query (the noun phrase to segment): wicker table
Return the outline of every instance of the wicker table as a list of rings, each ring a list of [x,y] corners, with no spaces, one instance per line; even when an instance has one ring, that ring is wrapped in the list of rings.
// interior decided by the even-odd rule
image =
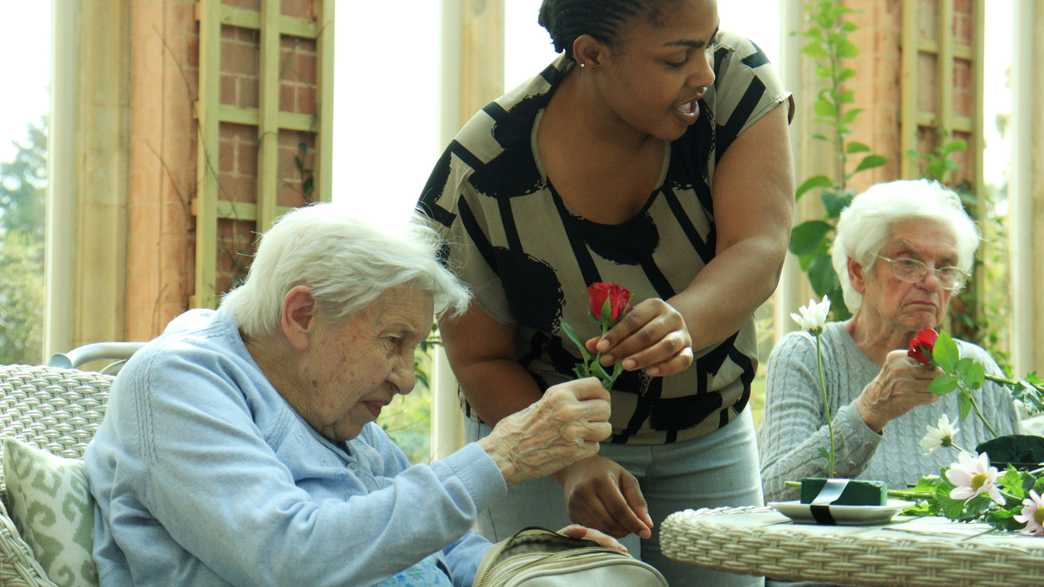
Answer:
[[[856,585],[979,586],[1044,585],[1044,538],[997,532],[984,524],[958,524],[942,518],[897,517],[890,524],[874,526],[832,526],[796,524],[771,508],[748,508],[688,510],[672,514],[662,523],[660,540],[663,553],[670,558],[712,569],[784,579]]]

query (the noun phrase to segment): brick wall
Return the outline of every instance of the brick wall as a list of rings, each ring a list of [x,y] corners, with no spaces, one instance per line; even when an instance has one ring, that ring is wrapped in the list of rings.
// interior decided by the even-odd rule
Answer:
[[[127,338],[145,340],[158,334],[170,319],[187,309],[194,291],[195,223],[191,205],[197,194],[197,123],[193,108],[198,97],[199,31],[194,0],[159,0],[132,3],[131,134],[128,246]],[[258,201],[260,143],[257,126],[221,122],[218,153],[208,157],[218,176],[218,198],[225,201],[254,204]],[[224,25],[221,32],[220,104],[256,111],[260,103],[260,33],[255,30]],[[280,45],[279,98],[281,111],[313,115],[317,112],[318,55],[315,40],[283,36]],[[281,130],[278,139],[277,183],[279,206],[299,206],[311,200],[306,179],[315,167],[315,133]],[[223,293],[246,274],[256,240],[256,223],[250,219],[225,218],[218,220],[217,289]],[[315,20],[321,7],[319,0],[281,0],[282,15]],[[225,0],[223,4],[260,12],[260,0]]]

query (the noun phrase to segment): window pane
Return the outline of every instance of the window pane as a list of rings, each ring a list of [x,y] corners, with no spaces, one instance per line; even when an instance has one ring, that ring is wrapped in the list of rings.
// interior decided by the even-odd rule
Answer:
[[[0,360],[0,364],[18,363],[35,364],[41,362],[43,317],[44,233],[44,205],[47,187],[47,117],[50,106],[49,88],[51,75],[51,2],[0,4],[0,52],[14,58],[5,60],[5,73],[9,82],[0,113],[0,276]]]
[[[405,213],[412,209],[439,154],[440,102],[441,9],[439,1],[412,2],[407,10],[398,2],[338,3],[334,90],[333,197],[396,213]]]

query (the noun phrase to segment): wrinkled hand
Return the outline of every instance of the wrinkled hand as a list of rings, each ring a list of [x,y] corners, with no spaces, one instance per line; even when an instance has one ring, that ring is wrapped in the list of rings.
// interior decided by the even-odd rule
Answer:
[[[644,300],[628,310],[620,321],[602,337],[595,337],[586,341],[588,351],[603,353],[601,359],[602,365],[608,367],[621,360],[623,368],[629,371],[644,369],[649,376],[664,376],[676,374],[688,368],[693,362],[692,340],[682,315],[670,304],[658,298]]]
[[[589,527],[598,529],[618,538],[634,533],[643,538],[650,538],[653,523],[637,480],[631,473],[611,459],[595,455],[562,470],[556,476],[563,486],[568,512],[571,520]]]
[[[558,533],[563,534],[571,538],[577,539],[581,539],[593,542],[598,545],[624,554],[630,554],[626,547],[625,547],[615,539],[597,530],[576,524],[572,524],[559,530]]]
[[[885,424],[918,406],[932,403],[940,397],[928,390],[933,379],[943,372],[937,367],[926,367],[909,358],[906,350],[896,350],[888,353],[879,373],[864,389],[856,401],[857,409],[869,427],[877,432],[881,432]]]
[[[550,387],[539,401],[501,420],[479,444],[493,459],[509,484],[547,476],[581,459],[597,454],[599,443],[611,435],[609,394],[596,378],[585,378]]]

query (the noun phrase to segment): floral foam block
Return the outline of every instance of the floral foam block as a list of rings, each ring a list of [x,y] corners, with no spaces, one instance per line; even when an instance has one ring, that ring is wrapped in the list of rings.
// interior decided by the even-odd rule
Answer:
[[[831,505],[860,505],[879,506],[887,504],[888,497],[887,493],[888,489],[887,485],[882,481],[864,480],[846,480],[847,484],[838,498],[831,503]],[[811,503],[819,494],[827,480],[823,478],[806,478],[801,480],[800,503],[805,504]]]

